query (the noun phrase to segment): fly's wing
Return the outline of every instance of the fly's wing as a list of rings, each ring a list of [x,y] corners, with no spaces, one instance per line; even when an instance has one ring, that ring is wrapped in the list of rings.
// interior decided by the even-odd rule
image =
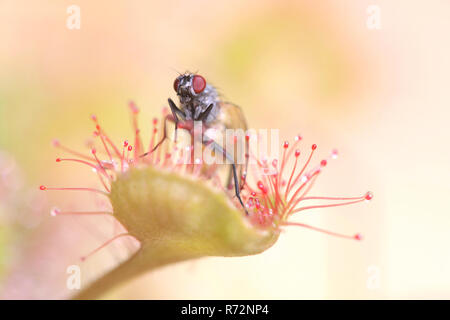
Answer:
[[[219,122],[227,129],[231,129],[236,130],[236,136],[238,140],[234,145],[234,162],[236,165],[236,169],[239,180],[241,190],[245,182],[245,181],[242,177],[247,172],[248,162],[249,147],[247,139],[245,138],[248,128],[246,120],[241,108],[229,102],[221,102],[220,107]],[[227,186],[231,188],[232,182],[232,174],[230,173]],[[234,143],[231,141],[226,141],[229,143]]]

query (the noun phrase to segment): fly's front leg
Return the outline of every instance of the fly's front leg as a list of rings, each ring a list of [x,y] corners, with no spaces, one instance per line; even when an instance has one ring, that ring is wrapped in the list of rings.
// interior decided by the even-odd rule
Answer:
[[[234,184],[235,194],[244,210],[247,216],[248,212],[244,204],[240,195],[240,191],[239,182],[237,175],[236,168],[233,157],[232,157],[217,143],[213,140],[204,135],[203,138],[203,144],[206,146],[210,146],[215,152],[219,152],[225,155],[225,156],[231,163],[234,182]]]
[[[214,105],[212,102],[207,108],[207,109],[200,114],[196,120],[197,121],[202,121],[206,120],[212,109]]]
[[[171,110],[175,125],[174,141],[177,142],[177,136],[178,124],[179,120],[177,114],[179,114],[183,120],[184,118],[185,120],[185,115],[183,111],[178,108],[173,101],[169,98],[168,100],[169,106]]]
[[[141,155],[140,157],[144,157],[152,153],[164,142],[167,137],[167,121],[170,121],[175,122],[175,121],[172,115],[168,115],[164,117],[163,132],[163,136],[159,142],[149,151]]]
[[[168,101],[172,114],[170,115],[165,116],[164,120],[163,131],[163,136],[161,140],[157,143],[153,149],[140,156],[144,157],[153,152],[164,142],[167,137],[167,121],[169,121],[174,122],[175,126],[175,134],[174,140],[176,143],[177,139],[177,132],[179,120],[177,113],[184,121],[185,117],[185,113],[177,107],[173,101],[169,98]]]

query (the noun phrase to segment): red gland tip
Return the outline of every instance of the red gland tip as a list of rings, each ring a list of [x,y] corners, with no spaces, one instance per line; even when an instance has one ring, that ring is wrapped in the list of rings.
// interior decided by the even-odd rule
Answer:
[[[61,158],[56,158],[56,162],[61,162]]]
[[[331,155],[332,159],[336,159],[338,156],[338,151],[337,149],[333,149]]]
[[[363,240],[363,236],[359,233],[357,234],[355,234],[354,237],[355,240]]]
[[[258,181],[257,185],[258,189],[260,189],[261,190],[263,194],[267,194],[267,189],[262,182],[263,181]]]
[[[129,104],[130,109],[133,113],[137,113],[139,112],[139,108],[137,106],[133,101],[130,101]]]
[[[132,146],[130,146],[132,145],[128,146],[128,151],[132,151]]]
[[[124,147],[127,147],[128,146],[128,142],[126,139],[123,144]]]
[[[325,167],[327,164],[327,160],[322,160],[320,163],[321,167]]]
[[[47,189],[46,186],[42,185],[39,187],[39,189],[44,191],[45,190]]]
[[[370,192],[367,192],[364,198],[366,198],[364,199],[368,201],[372,200],[373,196],[372,192],[368,191]]]
[[[96,149],[94,148],[92,148],[91,151],[92,154],[96,154]]]
[[[50,214],[51,216],[55,216],[57,215],[61,213],[59,212],[61,212],[59,208],[54,208],[52,209],[51,209]]]
[[[295,136],[294,140],[295,138],[295,141],[299,141],[302,140],[302,136],[300,135],[296,135],[298,136]]]
[[[153,125],[156,125],[158,122],[158,118],[154,117],[156,118],[153,118]]]
[[[315,150],[317,147],[316,143],[315,145],[314,143],[311,148],[313,149],[311,150]]]
[[[276,160],[275,158],[272,162],[272,166],[275,168],[277,168],[278,162],[277,158]]]
[[[95,115],[91,115],[91,119],[95,122],[97,122],[97,116]]]
[[[60,145],[60,143],[58,139],[53,139],[52,144],[54,147],[59,147]]]
[[[283,145],[283,148],[287,149],[289,146],[289,142],[287,141],[285,141]]]
[[[300,155],[300,151],[298,148],[295,152],[295,157],[299,157]]]

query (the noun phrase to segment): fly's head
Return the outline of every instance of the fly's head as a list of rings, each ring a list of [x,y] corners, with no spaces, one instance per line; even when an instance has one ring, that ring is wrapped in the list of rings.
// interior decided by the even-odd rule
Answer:
[[[201,113],[205,111],[212,104],[215,106],[218,101],[218,94],[214,87],[208,84],[203,76],[196,74],[188,73],[188,72],[181,75],[176,78],[173,85],[175,91],[179,99],[181,109],[185,112],[187,119],[197,119]],[[212,117],[216,112],[211,112]]]

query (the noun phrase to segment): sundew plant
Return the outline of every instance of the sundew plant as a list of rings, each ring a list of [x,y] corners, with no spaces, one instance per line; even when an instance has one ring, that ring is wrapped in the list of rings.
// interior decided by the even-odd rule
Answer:
[[[74,190],[98,193],[109,199],[112,210],[76,212],[53,209],[51,213],[55,216],[68,215],[112,215],[126,230],[125,234],[121,232],[81,259],[85,259],[118,238],[132,237],[139,241],[140,247],[131,257],[84,289],[74,298],[81,299],[98,299],[115,286],[143,273],[172,263],[209,256],[247,256],[261,253],[276,243],[282,230],[290,226],[296,226],[351,240],[362,240],[361,234],[346,235],[298,222],[290,222],[290,217],[306,210],[348,205],[371,200],[373,195],[369,192],[353,197],[319,196],[310,195],[310,191],[330,160],[337,157],[337,151],[333,150],[327,159],[314,160],[317,144],[299,149],[303,139],[298,135],[291,142],[286,141],[281,144],[280,159],[260,158],[252,152],[252,140],[248,134],[245,138],[250,145],[250,151],[246,156],[251,161],[240,192],[245,208],[240,203],[233,192],[224,186],[223,178],[219,171],[220,165],[206,167],[202,160],[184,161],[192,157],[193,147],[167,139],[155,149],[157,142],[163,134],[160,122],[155,117],[149,143],[143,143],[138,125],[139,108],[130,102],[134,136],[132,141],[124,140],[117,143],[112,140],[95,115],[91,117],[95,127],[94,135],[97,147],[92,147],[89,154],[69,148],[56,140],[52,143],[62,154],[56,159],[56,163],[75,162],[91,169],[98,178],[98,188],[41,185],[39,190],[69,192]],[[146,156],[141,156],[147,151],[154,150]]]

